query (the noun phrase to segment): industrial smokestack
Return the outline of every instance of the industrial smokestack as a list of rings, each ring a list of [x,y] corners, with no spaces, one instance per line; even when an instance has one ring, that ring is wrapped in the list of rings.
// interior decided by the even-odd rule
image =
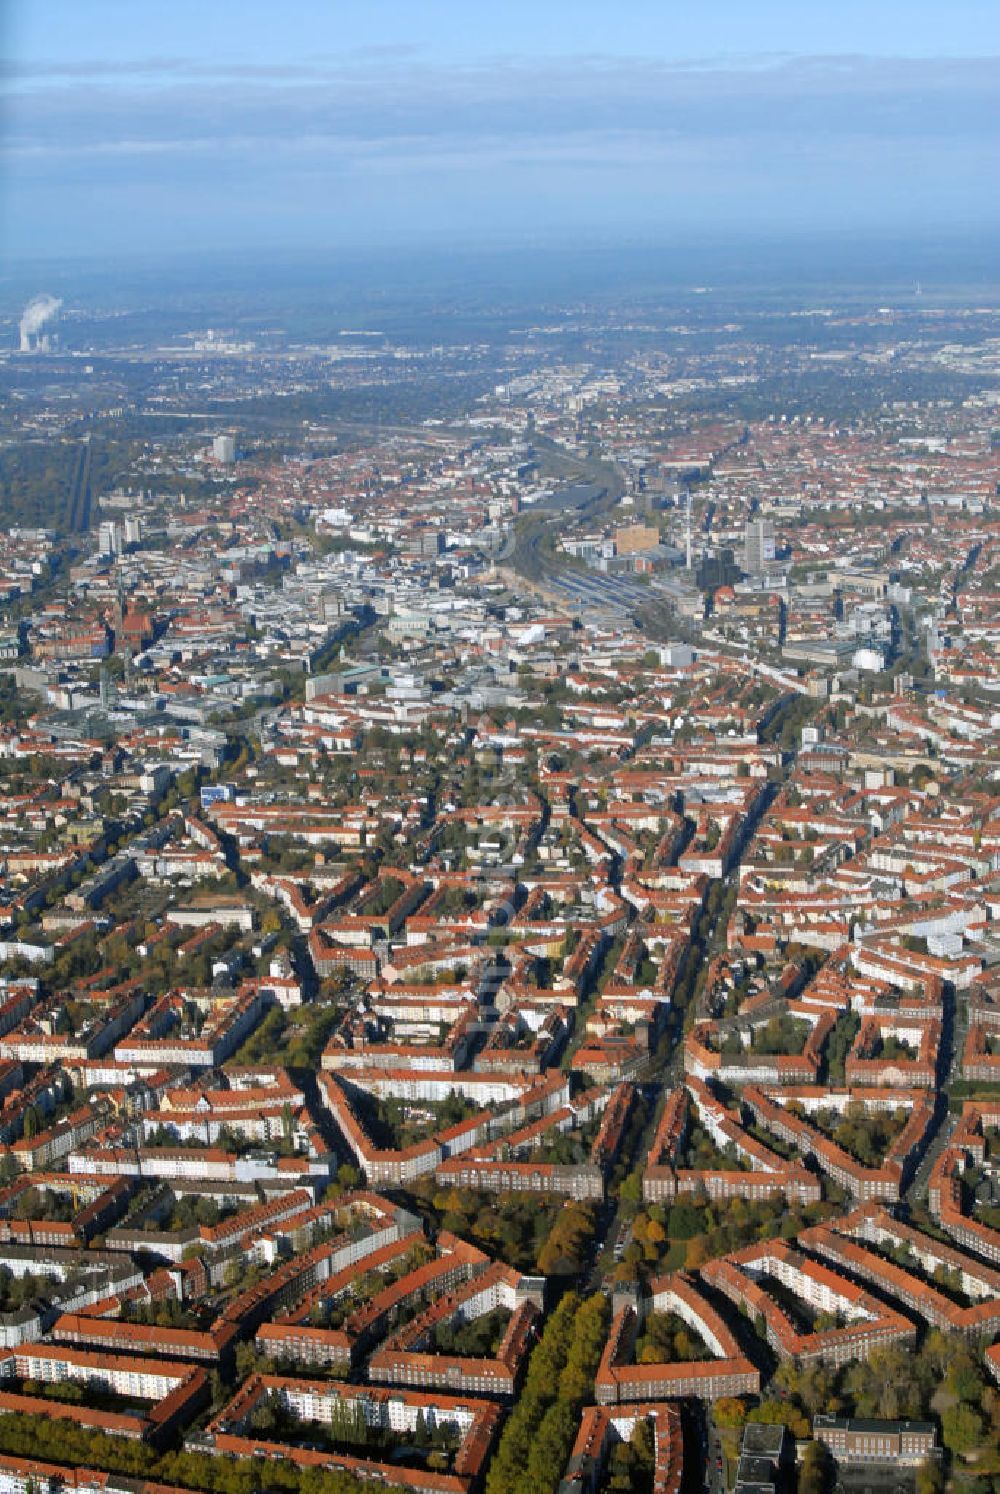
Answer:
[[[32,338],[36,350],[43,346],[47,351],[47,339],[44,344],[39,337],[40,329],[59,311],[63,300],[44,293],[32,299],[25,308],[19,323],[20,341],[20,351],[29,353],[33,348]]]

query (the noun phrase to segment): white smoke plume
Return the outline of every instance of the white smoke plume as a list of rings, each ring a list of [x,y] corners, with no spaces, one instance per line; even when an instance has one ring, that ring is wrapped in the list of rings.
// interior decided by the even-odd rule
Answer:
[[[47,321],[57,313],[63,303],[61,299],[45,294],[34,297],[28,304],[21,317],[19,325],[21,349],[26,351],[30,346],[30,338],[38,334]]]

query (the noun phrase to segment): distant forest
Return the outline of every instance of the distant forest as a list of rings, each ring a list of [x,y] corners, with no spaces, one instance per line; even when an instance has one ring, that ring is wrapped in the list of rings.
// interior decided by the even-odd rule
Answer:
[[[77,442],[44,440],[20,443],[0,450],[0,521],[5,528],[13,525],[58,528],[62,526],[66,516],[71,483],[78,453]]]
[[[0,527],[20,526],[49,528],[65,532],[78,526],[80,507],[71,512],[73,483],[83,445],[77,438],[22,440],[0,450]],[[90,520],[92,528],[97,522],[96,498],[123,483],[134,488],[138,482],[133,465],[141,456],[146,444],[142,437],[125,435],[111,438],[93,436],[90,445],[89,485],[92,497]],[[222,485],[175,473],[156,478],[157,492],[182,490],[192,496],[208,496]]]

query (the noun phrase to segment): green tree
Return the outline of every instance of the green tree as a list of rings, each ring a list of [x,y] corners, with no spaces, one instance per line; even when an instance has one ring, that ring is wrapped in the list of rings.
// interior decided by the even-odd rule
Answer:
[[[916,1494],[939,1494],[944,1485],[943,1471],[939,1460],[932,1458],[922,1462],[916,1473],[915,1484]]]
[[[984,1426],[982,1416],[971,1406],[962,1402],[958,1402],[946,1408],[941,1417],[942,1435],[946,1447],[953,1453],[964,1454],[972,1452],[979,1446],[982,1439]]]
[[[829,1461],[826,1454],[826,1449],[820,1441],[810,1441],[804,1451],[798,1481],[798,1494],[824,1494],[829,1484]]]

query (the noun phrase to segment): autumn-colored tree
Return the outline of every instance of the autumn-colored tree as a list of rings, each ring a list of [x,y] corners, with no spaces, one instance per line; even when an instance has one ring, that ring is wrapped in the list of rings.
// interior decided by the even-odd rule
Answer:
[[[746,1403],[738,1397],[723,1397],[714,1403],[713,1416],[717,1425],[724,1428],[739,1429],[745,1424],[747,1417],[747,1410]]]
[[[685,1254],[685,1269],[692,1270],[702,1265],[708,1258],[708,1252],[704,1236],[696,1236],[688,1242]]]

